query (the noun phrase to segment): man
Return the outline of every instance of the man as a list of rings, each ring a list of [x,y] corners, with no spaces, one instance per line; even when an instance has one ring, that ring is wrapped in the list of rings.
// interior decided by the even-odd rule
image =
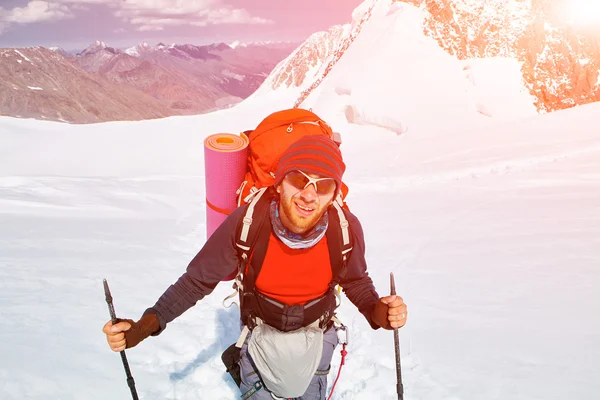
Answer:
[[[332,205],[341,188],[345,165],[337,144],[324,136],[303,136],[282,154],[275,173],[275,183],[267,195],[268,241],[259,273],[249,285],[245,280],[244,291],[252,291],[251,301],[242,302],[242,322],[251,331],[240,339],[240,387],[243,397],[252,399],[295,398],[310,400],[326,398],[327,373],[337,341],[336,331],[331,320],[336,301],[332,281],[340,285],[349,299],[366,318],[373,329],[391,329],[405,326],[408,310],[400,296],[379,297],[367,272],[363,231],[357,218],[348,211],[344,211],[353,239],[353,248],[339,277],[332,269],[332,261],[327,231],[334,228],[328,215],[335,212]],[[247,264],[242,263],[236,245],[237,227],[247,209],[247,205],[235,210],[212,235],[176,283],[168,288],[153,307],[147,310],[139,321],[124,320],[114,325],[109,321],[103,329],[112,350],[117,352],[134,346],[149,336],[161,333],[169,323],[211,292],[221,280],[243,265],[257,266],[251,254]]]

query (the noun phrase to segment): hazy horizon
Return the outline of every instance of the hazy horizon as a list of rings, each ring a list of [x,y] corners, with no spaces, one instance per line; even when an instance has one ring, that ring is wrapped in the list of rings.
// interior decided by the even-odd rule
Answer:
[[[107,46],[121,50],[125,50],[129,48],[134,47],[144,42],[153,47],[161,43],[167,45],[174,44],[183,45],[188,44],[198,46],[203,46],[213,44],[223,43],[230,45],[237,41],[241,43],[281,43],[300,44],[306,39],[292,40],[271,39],[257,40],[239,40],[223,41],[224,40],[207,41],[191,38],[180,38],[182,39],[169,41],[163,40],[147,40],[141,39],[137,42],[130,42],[119,45],[114,45],[113,42],[100,39],[95,39],[76,47],[66,47],[58,45],[39,45],[6,47],[0,46],[0,49],[17,48],[23,48],[42,47],[50,49],[52,47],[59,47],[68,52],[75,54],[84,50],[93,44],[97,41],[104,42]]]
[[[333,26],[350,22],[352,11],[360,4],[361,0],[343,1],[329,1],[322,4],[316,0],[307,0],[300,3],[293,3],[265,0],[249,2],[238,0],[189,1],[182,6],[171,0],[152,2],[144,0],[121,2],[110,0],[58,0],[50,1],[28,0],[4,0],[0,8],[0,48],[27,47],[39,46],[46,47],[58,46],[69,51],[83,49],[98,39],[113,47],[122,48],[130,47],[145,41],[149,43],[187,43],[199,45],[222,42],[289,41],[300,42],[315,32],[326,30]]]

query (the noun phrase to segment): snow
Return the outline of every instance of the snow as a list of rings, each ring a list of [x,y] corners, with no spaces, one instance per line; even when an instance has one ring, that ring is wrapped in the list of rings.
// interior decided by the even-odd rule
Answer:
[[[370,274],[382,296],[389,291],[389,272],[394,272],[398,292],[409,305],[409,322],[400,332],[405,400],[595,399],[600,391],[600,297],[600,135],[600,103],[534,116],[515,78],[513,61],[488,60],[470,64],[470,78],[459,61],[439,54],[427,39],[418,35],[413,7],[395,5],[393,14],[380,5],[353,45],[306,103],[342,135],[350,208],[361,220],[365,233]],[[0,399],[131,399],[120,357],[109,350],[101,330],[109,316],[102,289],[102,278],[109,280],[117,316],[136,319],[177,279],[206,239],[203,139],[214,132],[238,132],[255,127],[265,115],[294,103],[297,91],[285,89],[252,97],[231,108],[208,114],[147,121],[79,125],[0,117],[0,315],[4,325],[0,332]],[[238,338],[238,310],[224,308],[221,302],[232,290],[228,281],[171,324],[165,332],[126,352],[141,399],[237,399],[240,394],[220,363],[221,352]],[[350,330],[349,352],[333,399],[396,399],[392,332],[371,329],[355,308],[345,299],[338,314]],[[478,101],[499,112],[484,117],[477,109]],[[333,359],[330,387],[340,365],[339,347]],[[362,111],[361,118],[348,122],[348,109]],[[498,72],[506,87],[491,83],[492,72]],[[364,67],[355,62],[363,54]]]
[[[303,107],[329,111],[344,115],[356,124],[371,124],[392,130],[396,133],[425,134],[441,131],[451,131],[465,122],[485,126],[490,118],[508,120],[537,115],[532,96],[525,89],[519,74],[520,64],[515,60],[502,58],[462,61],[448,54],[432,39],[425,36],[423,32],[422,11],[407,3],[395,3],[389,8],[385,2],[377,2],[373,10],[371,19],[365,23],[361,32],[339,61],[327,78],[303,103]]]
[[[127,54],[134,57],[140,57],[141,53],[151,52],[152,51],[156,49],[163,49],[167,46],[157,46],[155,49],[146,42],[141,42],[141,43],[135,46],[126,49],[125,52]],[[174,45],[171,45],[170,48],[174,48]]]
[[[23,59],[33,65],[35,65],[29,58],[24,55],[18,50],[14,49],[14,52],[21,56]]]
[[[312,81],[318,77],[329,61],[329,57],[323,60],[316,58],[309,61],[306,60],[298,61],[302,57],[298,57],[305,52],[307,48],[316,47],[324,45],[329,47],[330,45],[337,46],[337,41],[333,40],[328,32],[317,32],[309,37],[303,46],[298,47],[285,59],[279,62],[257,90],[249,97],[251,98],[257,95],[262,96],[271,92],[277,84],[279,92],[286,86],[285,83],[277,83],[280,79],[282,75],[292,75],[284,81],[294,83],[286,89],[289,91],[294,91],[295,95],[290,97],[297,97],[301,95],[302,91],[312,83]],[[302,73],[304,73],[304,79],[296,78]],[[292,86],[298,81],[302,82],[297,86]],[[301,63],[296,69],[294,63]]]
[[[463,69],[468,79],[472,82],[477,106],[477,111],[484,115],[500,118],[506,117],[510,119],[535,115],[537,111],[534,105],[535,99],[526,89],[521,72],[521,63],[513,58],[494,57],[493,58],[465,60]]]
[[[240,81],[240,82],[245,80],[245,76],[240,74],[237,74],[229,70],[226,69],[221,71],[221,75]]]
[[[43,91],[43,88],[37,87],[28,86],[29,89],[37,91]]]
[[[354,9],[351,15],[352,16],[352,20],[354,24],[359,23],[360,21],[363,16],[367,11],[376,1],[377,0],[367,0],[365,1],[364,1]],[[395,7],[395,5],[391,5],[390,8]]]
[[[139,57],[140,55],[137,46],[135,46],[133,47],[127,48],[125,51],[125,53],[129,55],[135,57]]]
[[[275,44],[286,43],[285,41],[269,41],[271,40],[264,41],[260,41],[242,42],[238,40],[236,40],[232,42],[227,45],[233,49],[237,47],[247,47],[252,45],[259,46],[263,46],[271,44]]]
[[[399,292],[409,304],[410,321],[401,331],[403,373],[407,399],[593,398],[600,388],[595,376],[600,356],[597,285],[599,277],[600,221],[600,139],[592,128],[599,122],[597,104],[493,127],[489,129],[438,134],[435,141],[425,135],[399,136],[377,127],[344,123],[331,116],[333,127],[343,133],[351,207],[364,224],[371,273],[381,293],[386,293],[388,272],[395,272]],[[5,145],[0,152],[0,264],[4,329],[0,333],[2,399],[60,399],[128,397],[119,356],[109,351],[100,330],[108,315],[101,290],[101,279],[109,279],[118,316],[136,318],[178,277],[205,239],[205,218],[202,139],[216,131],[236,132],[256,125],[258,117],[271,111],[258,101],[204,116],[82,126],[26,120],[0,119],[0,136]],[[141,399],[235,399],[237,392],[220,367],[220,352],[235,340],[237,311],[223,308],[220,301],[231,291],[228,282],[177,320],[162,334],[127,352]],[[351,330],[350,353],[334,398],[347,399],[394,398],[394,363],[391,332],[372,331],[347,300],[339,313]],[[332,371],[340,365],[337,352]]]

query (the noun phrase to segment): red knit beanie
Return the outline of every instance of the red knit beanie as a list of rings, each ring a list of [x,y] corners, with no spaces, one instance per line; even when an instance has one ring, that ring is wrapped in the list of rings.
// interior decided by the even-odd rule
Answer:
[[[308,174],[314,174],[324,178],[333,178],[337,184],[337,188],[340,189],[343,174],[346,168],[339,147],[333,140],[321,135],[307,135],[302,137],[285,150],[280,159],[276,170],[274,187],[278,185],[288,173],[295,170],[299,170]]]

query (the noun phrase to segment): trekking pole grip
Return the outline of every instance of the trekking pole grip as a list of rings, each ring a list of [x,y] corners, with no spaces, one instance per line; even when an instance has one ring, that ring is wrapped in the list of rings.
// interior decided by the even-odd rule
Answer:
[[[139,400],[137,392],[135,386],[135,382],[132,376],[126,355],[125,350],[121,350],[120,354],[125,371],[126,372],[127,384],[130,390],[133,400]],[[114,309],[112,296],[106,279],[103,279],[103,283],[106,301],[108,305],[109,311],[111,318],[113,324],[117,323],[117,319],[116,314]]]
[[[394,342],[395,348],[396,368],[397,382],[396,386],[398,398],[398,400],[403,400],[404,389],[403,388],[401,369],[400,352],[399,335],[398,328],[394,328]],[[392,272],[390,274],[390,295],[396,295],[396,290],[394,276]]]

